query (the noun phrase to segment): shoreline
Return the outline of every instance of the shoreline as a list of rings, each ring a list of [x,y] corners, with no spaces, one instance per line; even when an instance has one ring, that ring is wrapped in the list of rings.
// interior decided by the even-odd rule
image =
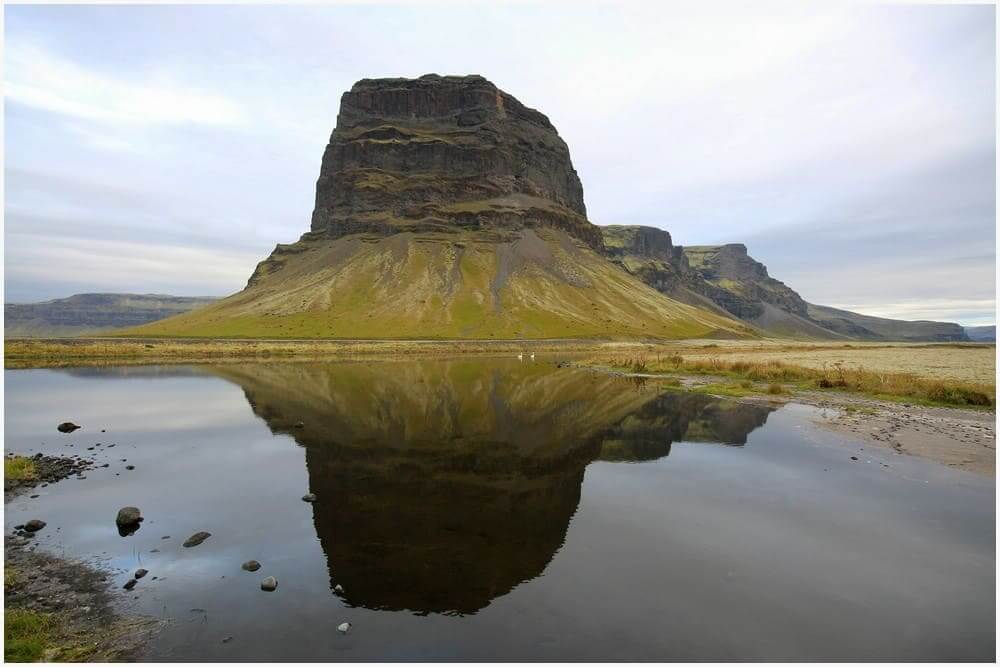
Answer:
[[[758,383],[736,395],[726,393],[723,381],[731,378],[701,375],[635,373],[598,366],[580,365],[588,370],[653,381],[671,381],[665,387],[681,391],[699,392],[731,400],[757,403],[764,401],[775,404],[799,403],[829,410],[813,422],[824,428],[856,439],[869,446],[892,450],[900,454],[915,456],[953,468],[994,478],[996,473],[996,416],[994,410],[940,406],[931,406],[886,400],[849,392],[827,392],[803,390],[777,395],[768,393],[766,384]]]
[[[4,535],[5,661],[16,662],[110,662],[138,660],[149,639],[162,625],[164,621],[121,613],[118,608],[120,595],[112,588],[113,576],[89,563],[61,557],[37,549],[34,539],[35,533],[22,529]],[[9,485],[5,479],[5,506],[29,492],[38,484],[46,485],[60,481],[80,472],[79,462],[67,457],[44,457],[39,468],[45,473],[32,482]],[[43,526],[39,532],[52,529],[48,526]]]

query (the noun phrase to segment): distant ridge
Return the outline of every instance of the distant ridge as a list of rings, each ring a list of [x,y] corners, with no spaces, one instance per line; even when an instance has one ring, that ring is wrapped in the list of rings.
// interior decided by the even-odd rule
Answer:
[[[705,305],[706,301],[716,308],[765,332],[781,336],[832,340],[909,341],[970,341],[965,329],[956,323],[924,321],[906,321],[875,317],[808,303],[796,291],[769,275],[765,266],[751,257],[742,243],[713,246],[673,246],[669,232],[654,227],[613,225],[601,227],[608,255],[625,269],[659,291],[685,302]]]
[[[989,325],[987,326],[981,326],[965,327],[965,331],[969,338],[976,342],[996,342],[996,325]]]
[[[99,333],[139,325],[166,318],[214,302],[216,297],[182,297],[157,294],[98,293],[82,293],[65,298],[33,303],[5,303],[4,308],[4,337],[60,337]]]

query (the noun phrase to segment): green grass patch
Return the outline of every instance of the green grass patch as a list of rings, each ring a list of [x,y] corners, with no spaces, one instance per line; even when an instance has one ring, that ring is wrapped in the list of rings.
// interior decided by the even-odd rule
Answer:
[[[5,479],[24,481],[37,478],[37,470],[33,461],[27,457],[15,456],[4,459],[4,475]]]
[[[51,615],[24,610],[7,610],[5,614],[5,635],[4,656],[6,662],[35,662],[41,660],[46,650],[50,644],[55,624]]]

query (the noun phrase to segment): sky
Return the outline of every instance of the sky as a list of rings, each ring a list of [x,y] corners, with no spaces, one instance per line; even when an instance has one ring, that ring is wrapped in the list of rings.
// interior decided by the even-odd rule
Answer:
[[[995,11],[993,6],[722,3],[451,3],[290,6],[6,6],[4,58],[5,296],[11,302],[36,301],[92,290],[223,296],[242,289],[254,267],[278,243],[292,242],[308,229],[322,153],[334,126],[341,94],[360,78],[480,73],[525,104],[546,113],[570,147],[592,223],[650,225],[670,231],[676,244],[746,243],[751,255],[810,302],[902,319],[939,319],[971,325],[995,323],[996,229]]]

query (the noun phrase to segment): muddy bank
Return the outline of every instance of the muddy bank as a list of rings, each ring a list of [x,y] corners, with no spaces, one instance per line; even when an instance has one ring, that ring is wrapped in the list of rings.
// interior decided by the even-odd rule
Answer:
[[[820,425],[860,439],[872,445],[892,449],[900,453],[922,457],[951,467],[994,477],[996,468],[996,447],[995,414],[987,411],[916,406],[851,396],[833,397],[826,394],[803,393],[795,396],[795,400],[835,409],[817,420]]]
[[[7,453],[6,459],[25,458],[30,462],[34,472],[30,478],[24,479],[12,479],[5,476],[4,483],[4,499],[5,503],[14,497],[38,487],[46,487],[53,483],[72,476],[84,479],[84,473],[95,466],[95,462],[77,455],[71,456],[45,456],[39,453],[29,457],[18,457],[12,453]]]
[[[28,613],[34,618],[41,618],[46,626],[41,657],[43,661],[99,662],[135,660],[148,639],[163,623],[154,619],[125,617],[116,612],[113,606],[110,577],[86,564],[67,560],[34,551],[31,537],[8,535],[5,539],[4,590],[5,608],[9,624],[10,614]]]
[[[782,395],[769,395],[765,383],[734,384],[733,378],[704,375],[687,376],[678,374],[633,373],[597,367],[591,367],[595,371],[652,381],[663,381],[684,390],[712,392],[712,385],[739,389],[746,395],[719,394],[737,400],[774,403],[796,402],[829,409],[815,420],[817,424],[872,445],[892,449],[898,453],[917,456],[955,468],[993,477],[996,470],[996,414],[986,410],[922,406],[876,399],[857,394],[794,390]]]

